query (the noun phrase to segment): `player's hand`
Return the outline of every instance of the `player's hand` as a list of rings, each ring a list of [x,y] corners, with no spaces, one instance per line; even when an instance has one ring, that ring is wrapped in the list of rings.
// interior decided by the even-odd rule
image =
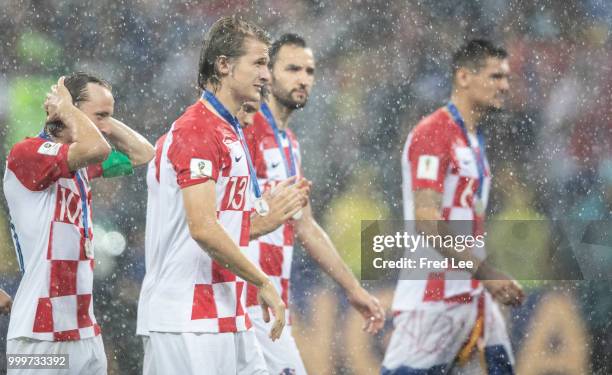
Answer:
[[[278,211],[283,213],[284,217],[288,218],[293,216],[300,209],[308,204],[308,200],[312,183],[310,181],[304,178],[298,178],[296,175],[283,181],[267,192],[270,202],[274,204],[278,210]]]
[[[298,180],[296,175],[276,185],[273,189],[264,192],[263,197],[268,204],[270,209],[269,213],[265,216],[266,228],[272,231],[288,220],[307,204],[311,183],[307,180],[302,178]]]
[[[278,294],[272,283],[268,280],[263,286],[258,289],[258,300],[263,312],[263,318],[266,323],[270,321],[271,318],[270,313],[270,308],[275,319],[269,336],[273,342],[279,338],[285,325],[285,305]]]
[[[521,305],[524,300],[524,292],[516,280],[483,280],[483,284],[487,290],[491,293],[494,299],[503,304],[516,307]]]
[[[12,300],[11,298],[4,290],[0,289],[0,313],[5,314],[6,314],[10,313],[12,305]]]
[[[375,334],[383,327],[385,314],[377,298],[373,296],[360,286],[358,287],[348,293],[348,298],[353,307],[363,316],[366,321],[362,329],[369,334]]]
[[[297,194],[299,194],[301,207],[306,207],[307,204],[308,206],[310,192],[312,184],[312,182],[306,178],[300,177],[296,181],[292,187],[296,190]]]
[[[58,121],[62,120],[75,108],[72,102],[72,98],[70,93],[64,85],[64,78],[62,75],[59,79],[57,84],[52,86],[50,92],[46,96],[44,107],[47,113],[47,122]]]
[[[486,289],[490,292],[494,299],[503,304],[516,307],[523,303],[525,296],[523,290],[516,280],[512,279],[511,277],[500,271],[483,263],[479,268],[475,276],[480,279]]]

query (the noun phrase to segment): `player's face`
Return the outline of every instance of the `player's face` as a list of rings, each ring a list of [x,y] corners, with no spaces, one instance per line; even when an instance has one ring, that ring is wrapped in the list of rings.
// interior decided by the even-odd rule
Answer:
[[[242,103],[251,101],[260,102],[262,91],[264,87],[270,80],[270,73],[267,65],[269,61],[268,50],[268,46],[264,43],[253,38],[246,38],[244,42],[244,49],[246,52],[243,56],[231,60],[230,65],[230,70],[227,81],[234,97],[238,102]]]
[[[282,104],[289,108],[295,109],[304,107],[307,103],[310,92],[314,83],[315,63],[313,54],[311,49],[293,45],[283,45],[279,51],[276,60],[272,69],[272,78],[271,91],[275,98]]]
[[[88,83],[86,87],[88,99],[89,100],[76,103],[78,107],[97,127],[99,127],[114,114],[114,99],[110,90],[103,86],[93,83]]]
[[[475,105],[485,110],[492,109],[500,109],[504,106],[504,101],[509,89],[509,77],[510,69],[507,59],[502,59],[490,57],[486,61],[486,65],[470,77],[469,91],[471,92],[472,99]]]
[[[94,124],[98,129],[114,112],[114,99],[110,90],[96,83],[88,83],[86,88],[88,99],[84,101],[77,102],[76,105]],[[65,128],[58,132],[57,137],[60,142],[67,143],[72,143],[71,132],[67,131]]]
[[[246,102],[242,104],[242,105],[236,116],[238,118],[240,125],[244,128],[252,125],[253,123],[255,114],[259,111],[260,106],[260,102]]]

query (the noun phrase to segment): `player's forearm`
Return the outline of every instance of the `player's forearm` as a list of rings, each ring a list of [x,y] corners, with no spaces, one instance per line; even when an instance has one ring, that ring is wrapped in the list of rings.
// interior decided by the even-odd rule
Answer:
[[[71,131],[73,143],[70,146],[68,158],[68,163],[71,170],[75,170],[90,164],[100,162],[106,159],[111,151],[111,147],[97,128],[85,114],[75,107],[71,107],[61,114],[61,122]]]
[[[192,237],[200,246],[205,251],[218,263],[227,268],[235,274],[243,279],[259,288],[269,280],[264,273],[260,270],[242,253],[237,245],[232,240],[227,233],[217,221],[203,229],[199,229],[191,232]]]
[[[337,283],[348,292],[352,291],[355,288],[360,287],[360,284],[346,264],[341,258],[331,240],[327,234],[311,216],[307,216],[296,222],[296,234],[304,248],[320,267]]]
[[[105,126],[101,130],[108,138],[113,145],[120,151],[126,154],[129,158],[133,166],[138,166],[147,163],[154,157],[155,151],[153,145],[146,140],[143,136],[120,121],[111,117],[106,122]]]
[[[249,236],[251,240],[257,239],[257,238],[273,231],[275,228],[269,221],[266,217],[260,215],[255,212],[253,212],[250,219],[251,221],[250,233]]]
[[[0,289],[0,313],[9,313],[11,309],[12,301],[11,297],[7,294],[4,290]]]

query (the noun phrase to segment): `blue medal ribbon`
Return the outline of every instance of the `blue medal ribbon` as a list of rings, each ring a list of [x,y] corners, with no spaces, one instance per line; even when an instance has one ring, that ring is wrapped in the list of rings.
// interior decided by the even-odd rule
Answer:
[[[75,175],[76,175],[77,184],[81,196],[82,210],[83,223],[85,238],[87,240],[89,236],[88,231],[88,219],[87,198],[84,183],[79,171],[77,171]]]
[[[257,178],[251,159],[248,147],[246,143],[245,138],[240,125],[236,117],[232,115],[218,99],[215,95],[205,89],[202,95],[202,99],[208,101],[224,120],[232,126],[237,134],[246,156],[251,182],[255,196],[258,200],[262,195]]]
[[[456,106],[452,102],[448,102],[447,108],[453,119],[457,123],[461,129],[468,146],[472,152],[474,157],[477,161],[478,177],[479,182],[476,193],[477,197],[481,200],[486,167],[485,166],[485,158],[484,147],[485,149],[484,137],[481,131],[477,129],[477,136],[479,151],[481,152],[476,153],[472,146],[471,141],[466,128],[465,123]]]
[[[88,222],[88,218],[87,197],[84,183],[79,171],[78,169],[75,173],[77,183],[77,187],[79,191],[82,208],[82,221],[84,230],[84,234],[86,241],[89,237],[88,230],[89,227]],[[39,137],[48,141],[53,141],[49,134],[43,129],[39,134]]]
[[[48,141],[53,141],[50,136],[46,131],[44,128],[38,135],[38,137],[44,139]]]
[[[263,102],[260,109],[273,131],[275,139],[283,161],[288,178],[296,175],[296,163],[294,157],[291,140],[287,135],[285,131],[280,131],[272,114],[270,109],[267,104]],[[281,132],[288,141],[290,158],[288,162],[281,140],[280,135]]]

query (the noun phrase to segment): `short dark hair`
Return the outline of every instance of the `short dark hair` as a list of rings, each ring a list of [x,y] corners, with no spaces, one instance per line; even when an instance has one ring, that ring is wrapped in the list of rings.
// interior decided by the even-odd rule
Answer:
[[[223,17],[215,22],[205,36],[202,46],[199,63],[198,76],[198,87],[203,90],[207,84],[211,83],[214,87],[220,83],[220,78],[216,69],[216,61],[218,57],[223,56],[230,58],[235,58],[243,56],[246,52],[244,48],[244,40],[250,37],[269,45],[271,41],[265,31],[258,26],[243,20],[235,16]]]
[[[72,102],[75,106],[80,102],[84,102],[89,100],[89,94],[87,90],[87,84],[92,83],[100,85],[106,88],[110,91],[112,91],[112,87],[109,82],[105,80],[84,72],[75,72],[64,77],[64,85],[71,95]],[[65,126],[61,121],[57,120],[58,121],[47,122],[45,125],[45,132],[54,136],[54,137],[58,137],[61,131]]]
[[[284,34],[273,43],[270,49],[269,55],[270,55],[269,67],[272,68],[276,61],[279,52],[282,47],[286,45],[292,45],[304,48],[308,47],[304,38],[296,34],[290,33]]]
[[[507,58],[508,54],[504,48],[495,45],[491,41],[483,39],[472,39],[459,48],[453,55],[452,60],[452,69],[453,77],[459,68],[468,68],[474,71],[477,71],[485,65],[486,59],[491,57],[501,59]]]
[[[105,80],[84,72],[76,72],[64,77],[64,85],[68,90],[72,96],[72,100],[75,105],[79,102],[87,101],[89,100],[89,96],[86,88],[88,83],[98,84],[106,88],[110,91],[112,91],[112,87],[109,82]]]

